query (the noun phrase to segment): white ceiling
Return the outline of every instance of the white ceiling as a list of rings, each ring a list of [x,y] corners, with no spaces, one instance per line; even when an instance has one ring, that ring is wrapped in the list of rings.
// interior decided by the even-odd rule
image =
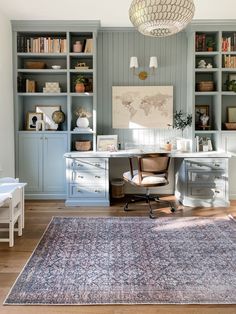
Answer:
[[[111,27],[132,26],[129,20],[128,11],[130,4],[132,0],[0,0],[0,11],[10,19],[22,20],[26,19],[31,20],[100,20],[103,27]],[[194,0],[196,9],[194,19],[236,19],[236,0]]]

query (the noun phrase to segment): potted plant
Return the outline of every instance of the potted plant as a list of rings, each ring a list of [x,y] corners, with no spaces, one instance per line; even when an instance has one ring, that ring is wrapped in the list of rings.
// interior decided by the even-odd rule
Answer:
[[[92,116],[90,112],[85,109],[81,107],[80,107],[75,111],[75,115],[79,118],[77,118],[76,124],[78,128],[88,128],[89,126],[89,122],[88,118],[90,118]]]
[[[208,38],[206,42],[207,50],[208,51],[213,51],[215,43],[214,42],[212,38]]]
[[[78,93],[84,93],[85,91],[85,86],[84,84],[86,80],[84,76],[80,75],[75,79],[75,91]]]
[[[228,91],[231,91],[236,92],[236,80],[227,80],[225,84],[227,88]]]
[[[177,150],[184,151],[182,152],[188,151],[190,150],[191,142],[190,140],[186,139],[183,138],[183,133],[185,129],[186,128],[191,126],[192,124],[192,116],[193,115],[184,113],[180,110],[181,111],[176,111],[174,115],[174,119],[173,128],[176,129],[181,130],[182,136],[182,138],[178,140],[177,141]]]

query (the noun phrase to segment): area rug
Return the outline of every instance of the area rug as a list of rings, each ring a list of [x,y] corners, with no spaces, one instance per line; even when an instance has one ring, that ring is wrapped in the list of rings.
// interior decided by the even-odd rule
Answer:
[[[154,220],[147,218],[74,218],[54,217],[37,247],[5,300],[5,304],[12,305],[18,304],[23,305],[49,305],[136,304],[228,304],[236,303],[236,222],[230,218],[220,219],[191,217],[179,218],[159,218]]]

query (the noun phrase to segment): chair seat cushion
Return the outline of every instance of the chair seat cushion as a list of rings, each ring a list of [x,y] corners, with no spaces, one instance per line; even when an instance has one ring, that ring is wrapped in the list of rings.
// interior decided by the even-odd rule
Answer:
[[[163,184],[167,183],[167,181],[164,175],[157,175],[149,174],[151,175],[145,174],[147,175],[143,175],[143,178],[141,182],[141,185],[154,185]],[[130,171],[124,173],[123,176],[126,181],[129,181],[137,185],[140,185],[139,182],[138,170],[134,170],[133,173],[134,175],[132,179]]]

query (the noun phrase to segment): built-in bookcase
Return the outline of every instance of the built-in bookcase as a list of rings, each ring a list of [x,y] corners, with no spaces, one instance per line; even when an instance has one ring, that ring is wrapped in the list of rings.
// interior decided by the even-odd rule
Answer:
[[[65,172],[62,168],[64,167],[63,152],[75,150],[75,141],[87,140],[91,141],[91,150],[96,150],[96,41],[99,25],[98,21],[75,21],[64,21],[60,22],[56,21],[12,21],[13,37],[14,91],[16,149],[16,176],[23,175],[20,169],[25,169],[25,163],[32,157],[32,143],[37,140],[40,148],[38,152],[42,158],[34,158],[38,162],[28,166],[32,168],[27,170],[21,180],[27,182],[34,180],[31,185],[31,191],[28,187],[28,197],[36,198],[39,194],[46,198],[57,198],[59,194],[63,198],[65,194]],[[35,131],[35,124],[29,131],[29,113],[34,113],[39,106],[45,109],[46,113],[58,108],[65,114],[65,120],[58,129],[46,124],[46,130]],[[76,114],[80,107],[91,113],[89,129],[81,132],[75,130],[77,118]],[[85,91],[81,93],[75,92],[75,80],[79,75],[84,77],[85,83]],[[59,153],[53,155],[54,161],[44,154],[49,143],[55,145],[52,149]],[[50,176],[55,178],[51,185],[51,189],[46,186],[45,181],[47,177],[45,171],[48,167],[52,170]],[[81,49],[75,49],[75,45],[79,42]],[[60,146],[60,137],[63,144],[63,151]],[[50,141],[54,134],[57,140]],[[21,150],[23,145],[26,150]],[[61,182],[60,187],[56,182]],[[47,119],[44,114],[43,119]]]
[[[236,26],[227,24],[218,26],[209,24],[205,25],[201,25],[201,23],[194,23],[189,29],[189,70],[194,69],[192,80],[192,89],[188,90],[189,110],[193,110],[194,123],[193,132],[193,138],[203,139],[205,140],[210,139],[214,150],[226,147],[227,134],[235,134],[236,139],[236,124],[229,124],[228,108],[232,107],[236,109],[236,87],[232,81],[236,79]],[[209,117],[208,125],[202,125],[199,119],[202,113],[206,113]],[[194,52],[191,57],[191,50]]]

